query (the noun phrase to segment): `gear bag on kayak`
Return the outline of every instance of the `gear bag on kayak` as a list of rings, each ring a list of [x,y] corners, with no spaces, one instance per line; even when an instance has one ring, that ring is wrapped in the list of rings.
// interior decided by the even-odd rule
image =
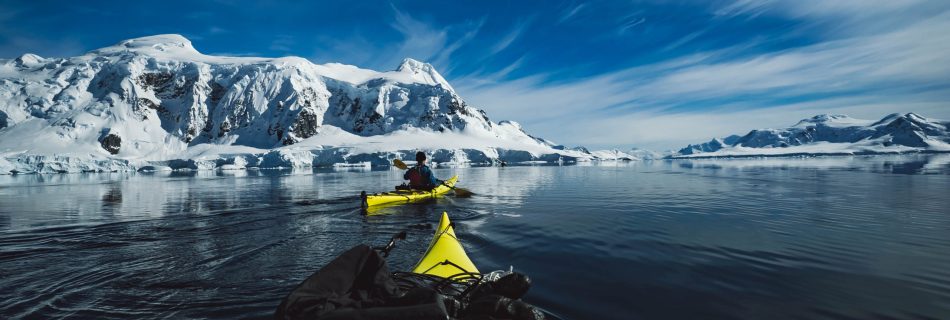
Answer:
[[[358,245],[342,254],[298,285],[282,302],[275,312],[275,319],[287,320],[312,319],[449,319],[449,313],[445,307],[445,298],[432,289],[424,288],[402,292],[392,278],[385,261],[376,251],[365,245]]]
[[[425,319],[499,320],[508,319],[541,320],[546,316],[537,308],[520,300],[530,285],[530,280],[522,274],[508,272],[498,278],[484,279],[469,290],[462,292],[452,292],[454,286],[446,287],[444,281],[430,282],[438,277],[408,273],[390,273],[385,260],[377,251],[365,245],[358,245],[345,252],[302,282],[280,303],[274,316],[277,320],[328,320],[356,319],[363,320]],[[432,286],[451,292],[445,295]]]

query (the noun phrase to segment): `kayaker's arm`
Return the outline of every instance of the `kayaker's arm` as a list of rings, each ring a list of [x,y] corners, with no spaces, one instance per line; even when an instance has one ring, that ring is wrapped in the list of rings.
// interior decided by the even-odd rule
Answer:
[[[423,174],[428,177],[429,181],[432,186],[438,186],[442,184],[442,180],[437,179],[434,175],[430,168],[426,165],[423,170]]]

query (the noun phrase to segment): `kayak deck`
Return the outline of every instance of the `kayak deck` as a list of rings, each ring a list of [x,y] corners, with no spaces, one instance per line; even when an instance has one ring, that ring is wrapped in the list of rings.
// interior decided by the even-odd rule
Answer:
[[[451,222],[446,212],[443,212],[439,225],[432,239],[426,252],[413,269],[412,273],[436,276],[456,281],[462,281],[476,278],[480,275],[478,270],[465,252],[456,236]]]
[[[362,204],[364,208],[376,205],[390,203],[395,203],[400,202],[405,203],[435,197],[446,193],[450,191],[452,187],[456,184],[458,177],[457,175],[445,181],[443,185],[438,186],[430,191],[416,190],[399,190],[388,192],[365,195],[361,195],[362,199]]]

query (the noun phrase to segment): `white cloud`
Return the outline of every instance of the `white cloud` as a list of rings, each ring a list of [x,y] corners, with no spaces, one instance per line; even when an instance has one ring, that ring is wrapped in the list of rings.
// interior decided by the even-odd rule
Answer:
[[[429,61],[445,48],[447,47],[447,32],[443,29],[437,29],[430,26],[430,25],[414,19],[406,13],[400,11],[394,7],[395,19],[391,26],[401,34],[404,38],[393,55],[392,61],[400,61],[406,57],[410,57],[425,61]]]
[[[572,19],[587,6],[587,3],[581,3],[570,8],[570,10],[566,10],[564,14],[558,19],[558,23],[563,23]]]
[[[890,12],[928,4],[926,0],[837,0],[833,1],[813,0],[737,0],[720,7],[715,11],[715,15],[726,16],[754,16],[764,14],[786,15],[792,17],[819,16],[824,17],[828,16],[847,17],[864,16]],[[930,4],[935,3],[931,0]]]
[[[804,117],[827,112],[846,113],[871,119],[893,112],[918,112],[929,117],[950,118],[950,54],[950,12],[937,12],[922,20],[900,23],[901,27],[882,32],[829,40],[808,46],[754,55],[734,55],[739,49],[708,52],[570,81],[558,81],[550,74],[539,74],[502,82],[495,79],[464,78],[454,82],[461,95],[471,104],[486,109],[493,118],[518,120],[530,132],[562,143],[588,145],[648,145],[654,147],[672,148],[684,141],[694,142],[764,126],[787,126]],[[839,4],[838,10],[866,10]],[[709,101],[731,101],[728,105],[718,104]],[[880,21],[874,24],[893,24],[897,22]],[[694,104],[705,104],[700,108],[689,107]],[[905,17],[894,19],[912,21]]]
[[[490,55],[496,54],[504,50],[510,46],[515,40],[517,40],[530,24],[530,20],[526,20],[518,23],[515,26],[511,31],[494,45],[491,50]]]
[[[463,35],[440,51],[430,62],[434,66],[443,73],[451,73],[455,66],[451,63],[451,55],[474,38],[479,32],[484,23],[484,19],[480,20],[475,22],[464,24],[460,27],[469,30],[463,34]]]
[[[558,124],[542,123],[527,126],[525,130],[555,130],[571,135],[564,139],[553,139],[560,143],[598,147],[625,146],[636,146],[659,150],[677,149],[691,143],[704,142],[712,138],[736,134],[742,135],[753,129],[790,127],[798,121],[819,114],[846,114],[859,119],[877,120],[888,114],[896,112],[915,112],[931,118],[950,119],[950,112],[944,99],[936,97],[915,97],[909,96],[898,98],[886,96],[868,96],[870,97],[831,99],[806,103],[786,104],[765,108],[753,109],[733,108],[677,113],[647,111],[613,115],[608,117],[583,115],[570,122]],[[945,98],[950,92],[942,92]]]
[[[646,18],[642,17],[635,17],[623,22],[618,29],[617,33],[621,36],[631,29],[646,22]]]
[[[214,35],[229,33],[231,31],[224,28],[216,26],[211,26],[205,34]]]
[[[287,52],[292,51],[292,47],[296,45],[296,41],[294,37],[289,35],[276,35],[272,41],[269,47],[270,50]]]
[[[484,23],[484,18],[472,21],[463,21],[454,25],[440,26],[417,19],[393,6],[393,19],[390,25],[398,33],[398,37],[388,41],[370,40],[358,32],[343,38],[320,37],[315,40],[320,46],[311,59],[317,62],[339,62],[373,69],[386,70],[397,67],[403,59],[410,58],[431,63],[442,72],[450,71],[453,66],[451,56],[476,36]]]

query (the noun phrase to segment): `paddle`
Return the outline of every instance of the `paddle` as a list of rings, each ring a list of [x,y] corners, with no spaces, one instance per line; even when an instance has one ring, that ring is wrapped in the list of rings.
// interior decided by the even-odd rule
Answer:
[[[475,194],[467,189],[451,186],[447,184],[443,181],[442,184],[443,185],[450,188],[455,192],[457,196],[462,197],[469,197]],[[398,159],[393,159],[393,165],[398,168],[404,170],[408,170],[409,168],[405,163]]]
[[[402,170],[408,170],[409,168],[405,163],[398,159],[394,159],[393,162],[394,166]]]
[[[374,247],[374,249],[379,250],[384,258],[388,257],[389,252],[395,247],[397,240],[405,240],[407,236],[407,231],[401,231],[401,232],[393,236],[390,240],[388,244],[382,247]]]

